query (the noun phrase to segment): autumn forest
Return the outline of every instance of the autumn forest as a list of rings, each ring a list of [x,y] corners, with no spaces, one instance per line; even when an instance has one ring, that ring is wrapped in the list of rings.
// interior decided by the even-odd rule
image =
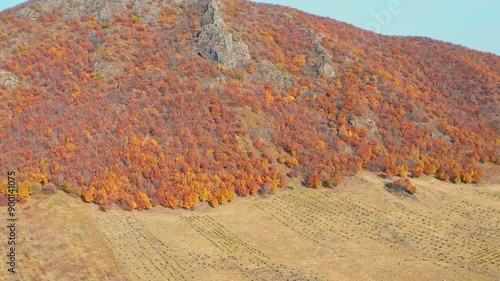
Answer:
[[[33,1],[0,13],[0,152],[0,167],[20,172],[19,195],[25,198],[38,192],[60,189],[100,205],[105,210],[115,203],[126,209],[145,209],[160,205],[171,208],[192,208],[199,202],[209,202],[213,207],[230,201],[237,197],[276,192],[279,188],[287,188],[290,180],[298,179],[309,188],[334,188],[346,178],[364,170],[404,177],[434,176],[444,181],[474,183],[481,181],[484,164],[500,165],[499,111],[500,83],[500,57],[425,38],[381,36],[331,19],[318,17],[289,8],[245,1],[145,1],[140,8],[132,1],[122,0],[112,4],[89,4],[73,11],[52,1]],[[2,182],[1,192],[6,193],[6,183]]]

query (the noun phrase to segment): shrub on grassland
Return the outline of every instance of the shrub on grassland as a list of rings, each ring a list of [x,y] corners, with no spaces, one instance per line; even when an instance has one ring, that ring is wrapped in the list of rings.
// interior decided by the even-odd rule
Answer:
[[[401,178],[396,180],[389,186],[393,189],[398,191],[402,191],[406,192],[410,194],[414,194],[417,192],[417,188],[411,183],[409,179],[403,178]]]

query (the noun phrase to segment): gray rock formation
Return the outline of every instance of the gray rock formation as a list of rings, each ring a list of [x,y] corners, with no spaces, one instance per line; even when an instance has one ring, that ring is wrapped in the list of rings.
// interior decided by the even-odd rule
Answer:
[[[332,78],[336,76],[335,70],[332,64],[332,56],[325,47],[321,45],[321,42],[324,37],[324,35],[317,35],[315,41],[314,39],[315,50],[320,60],[320,63],[315,67],[317,67],[317,71],[319,75],[325,75],[330,78]]]
[[[140,19],[142,23],[146,23],[155,22],[160,18],[161,10],[161,9],[160,5],[155,5],[149,1],[134,1],[131,12],[135,15]],[[162,3],[162,5],[166,5],[166,3]]]
[[[103,9],[99,12],[98,17],[99,21],[104,22],[108,22],[112,20],[113,18],[113,16],[107,3],[105,3]]]
[[[166,6],[177,7],[181,4],[193,4],[202,5],[206,0],[136,0],[132,2],[131,0],[49,0],[34,0],[27,4],[16,12],[17,16],[22,16],[34,19],[38,18],[41,14],[52,13],[55,11],[61,12],[65,19],[74,19],[79,18],[84,15],[95,17],[101,22],[108,22],[119,16],[127,16],[131,13],[140,19],[142,23],[156,22],[160,18],[162,8]],[[128,5],[132,3],[132,8]]]
[[[365,131],[367,135],[365,136],[369,139],[378,142],[382,139],[382,135],[380,133],[376,124],[375,118],[377,118],[376,116],[368,112],[368,116],[364,116],[352,117],[348,121],[351,126],[359,128]]]
[[[18,16],[24,16],[32,18],[37,18],[40,14],[49,13],[56,11],[60,11],[65,19],[74,19],[79,18],[83,15],[93,16],[104,22],[112,20],[116,14],[126,14],[128,10],[127,5],[129,1],[127,0],[97,0],[92,1],[80,0],[46,0],[42,1],[34,1],[28,4],[16,12]]]
[[[331,55],[326,48],[321,45],[320,41],[322,40],[323,36],[318,36],[318,38],[315,42],[316,53],[320,56],[322,60],[327,61],[331,59],[332,57]]]
[[[336,76],[335,70],[334,69],[332,65],[328,63],[324,63],[318,67],[318,72],[321,76],[323,74],[327,76],[328,77],[332,78]]]
[[[5,71],[0,69],[0,85],[6,86],[11,88],[15,87],[19,84],[19,80],[17,76],[12,73]]]
[[[218,4],[214,1],[209,4],[205,13],[201,21],[202,29],[197,39],[198,45],[198,51],[201,56],[209,61],[229,67],[234,67],[239,63],[250,60],[250,56],[247,45],[241,42],[235,42],[228,26],[223,20]]]
[[[369,133],[373,133],[374,134],[378,132],[378,129],[376,124],[374,120],[370,118],[366,117],[354,117],[349,120],[349,124],[352,126],[357,127],[362,129],[366,129]]]
[[[37,11],[28,6],[25,6],[17,11],[16,14],[19,16],[26,17],[32,19],[36,19],[39,17],[40,13]]]
[[[106,61],[99,61],[94,64],[94,68],[95,72],[101,74],[99,75],[103,75],[103,78],[108,79],[114,78],[114,77],[118,76],[124,72],[124,67],[122,63],[118,62],[110,61],[112,62]]]
[[[285,89],[289,89],[293,87],[296,83],[295,79],[283,74],[281,70],[276,67],[275,65],[268,61],[264,61],[256,65],[259,70],[253,74],[252,73],[252,78],[258,81],[265,83],[271,83],[277,86],[278,90]]]

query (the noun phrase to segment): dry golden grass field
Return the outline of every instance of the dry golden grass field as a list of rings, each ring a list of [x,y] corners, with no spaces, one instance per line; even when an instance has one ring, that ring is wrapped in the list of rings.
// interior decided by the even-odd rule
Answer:
[[[129,212],[114,208],[106,213],[99,211],[96,205],[83,203],[78,199],[61,192],[51,196],[40,195],[19,206],[18,247],[18,274],[9,275],[5,265],[0,280],[269,280],[500,280],[500,170],[496,167],[489,170],[490,177],[478,185],[451,184],[427,177],[412,180],[419,190],[415,196],[403,196],[388,191],[384,185],[390,181],[368,172],[361,173],[334,190],[324,189],[317,190],[301,188],[283,191],[267,198],[240,198],[231,203],[214,208],[201,204],[194,211],[157,208],[151,210]],[[2,227],[1,246],[5,248],[6,234]],[[7,219],[3,211],[1,219]]]

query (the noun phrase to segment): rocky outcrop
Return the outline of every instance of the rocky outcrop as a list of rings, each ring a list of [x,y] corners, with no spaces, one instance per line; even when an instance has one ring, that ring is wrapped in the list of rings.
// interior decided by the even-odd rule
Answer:
[[[16,15],[36,19],[42,14],[53,13],[61,13],[64,19],[77,19],[84,15],[97,18],[100,22],[104,23],[112,21],[115,17],[134,15],[143,23],[156,22],[160,17],[162,13],[162,9],[166,7],[177,8],[180,4],[197,5],[202,5],[208,0],[115,0],[95,0],[91,1],[83,0],[33,0],[28,3],[16,11]]]
[[[16,14],[34,19],[38,18],[40,14],[52,13],[56,11],[61,13],[65,19],[77,19],[84,15],[92,16],[98,18],[100,21],[105,22],[111,21],[117,14],[126,15],[128,9],[127,5],[129,1],[127,0],[115,0],[111,1],[105,0],[94,1],[76,0],[45,0],[43,1],[34,1],[29,3],[17,11]]]
[[[112,20],[113,18],[113,16],[107,3],[107,1],[104,5],[103,9],[99,12],[98,17],[99,21],[104,22],[108,22]]]
[[[295,79],[283,74],[281,70],[269,61],[264,61],[256,65],[259,70],[252,74],[252,78],[257,81],[270,84],[276,85],[279,90],[284,89],[290,89],[295,85],[296,81]]]
[[[324,74],[325,75],[328,77],[332,78],[336,76],[335,70],[334,70],[333,66],[329,63],[324,63],[318,67],[318,70],[317,70],[320,75]]]
[[[40,13],[34,9],[28,6],[26,6],[21,8],[15,13],[19,16],[26,17],[32,19],[36,19],[39,17]]]
[[[317,35],[315,41],[314,39],[315,50],[317,55],[318,55],[320,63],[318,63],[316,67],[319,75],[325,75],[330,78],[332,78],[336,76],[336,75],[331,59],[333,58],[326,48],[321,45],[321,42],[324,37],[323,35]]]
[[[327,61],[331,60],[332,56],[331,55],[326,48],[322,46],[320,42],[325,37],[320,35],[316,37],[315,44],[315,50],[317,55],[319,55],[322,60]]]
[[[349,120],[349,124],[354,127],[357,127],[362,129],[366,129],[369,133],[373,133],[374,134],[378,132],[378,129],[376,124],[374,120],[370,118],[366,117],[354,117]]]
[[[15,87],[19,84],[19,80],[17,76],[12,73],[5,71],[0,69],[0,85],[13,88],[14,87]]]
[[[71,0],[66,1],[62,0],[49,0],[47,1],[39,1],[35,2],[33,6],[38,10],[45,13],[49,13],[55,10],[57,10],[61,12],[64,18],[69,19],[75,19],[79,18],[83,15],[86,14],[90,16],[98,16],[99,9],[99,5],[101,1],[93,1]]]
[[[161,12],[161,8],[163,5],[167,6],[167,3],[162,3],[166,1],[161,1],[160,5],[153,3],[153,1],[134,1],[133,4],[131,12],[139,18],[142,23],[148,23],[155,22],[160,18]],[[169,2],[173,3],[177,3],[178,2],[172,1]]]
[[[364,130],[367,134],[367,138],[373,140],[377,141],[381,139],[382,137],[379,132],[378,128],[375,121],[371,118],[366,116],[359,116],[355,117],[351,117],[348,122],[351,126],[356,127],[362,130]]]
[[[197,39],[198,47],[198,53],[204,58],[212,62],[223,65],[227,67],[234,67],[238,64],[249,60],[250,56],[247,45],[241,42],[237,42],[234,40],[229,27],[223,20],[218,3],[213,0],[208,6],[201,22],[202,29]]]
[[[114,78],[120,75],[124,72],[124,68],[123,63],[117,62],[111,61],[113,62],[103,61],[99,61],[94,64],[94,68],[95,72],[103,76],[102,77],[102,78],[109,79]]]
[[[450,144],[452,143],[452,138],[444,133],[439,129],[438,121],[436,120],[432,120],[426,123],[422,122],[417,122],[415,123],[417,128],[424,128],[428,130],[429,130],[430,134],[431,137],[435,139],[439,139],[444,141]]]

